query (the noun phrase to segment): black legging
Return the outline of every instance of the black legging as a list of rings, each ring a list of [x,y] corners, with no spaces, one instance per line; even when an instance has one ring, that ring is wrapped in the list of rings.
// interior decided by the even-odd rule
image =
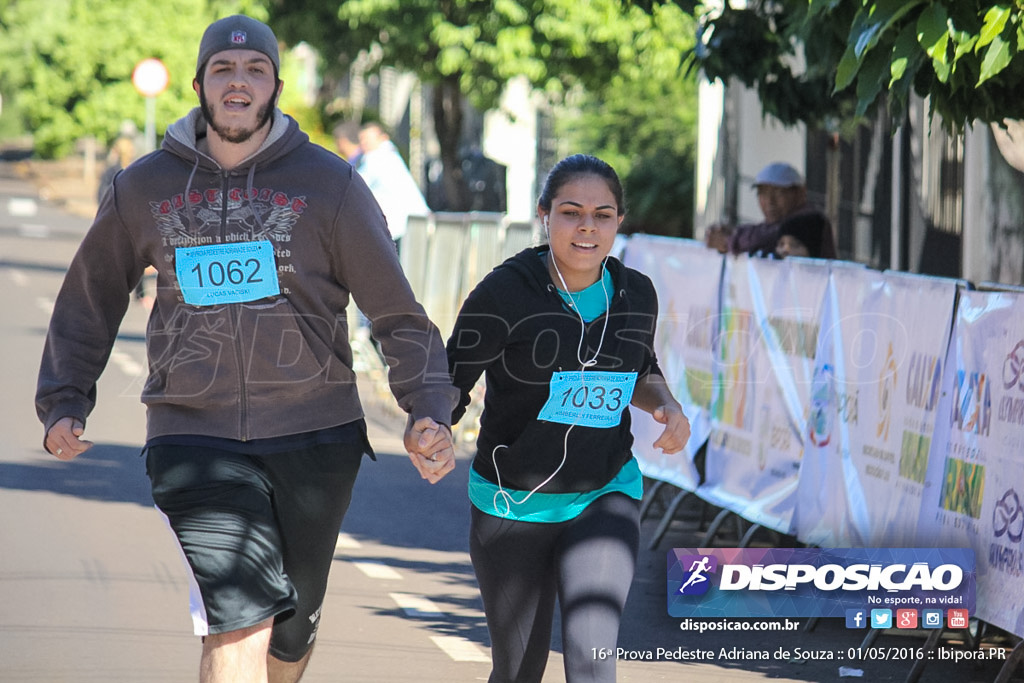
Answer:
[[[556,594],[561,608],[563,653],[567,683],[615,683],[615,657],[595,657],[595,650],[616,648],[620,620],[635,569],[639,540],[639,502],[617,492],[600,497],[575,519],[560,523],[537,523],[509,521],[472,509],[470,551],[482,596],[492,645],[492,670],[489,683],[524,683],[541,681],[550,648],[553,613]]]

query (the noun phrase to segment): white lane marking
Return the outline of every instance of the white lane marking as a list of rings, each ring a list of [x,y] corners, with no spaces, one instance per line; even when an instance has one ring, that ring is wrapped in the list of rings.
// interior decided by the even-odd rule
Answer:
[[[402,576],[395,570],[383,564],[373,562],[353,561],[352,564],[366,575],[371,578],[390,580],[401,580]]]
[[[24,223],[18,226],[20,235],[24,237],[42,239],[48,238],[51,234],[51,230],[49,226],[45,225],[26,223]]]
[[[38,204],[33,198],[13,197],[7,201],[7,211],[11,216],[28,217],[35,216],[38,211]]]
[[[389,593],[389,595],[400,608],[404,611],[407,616],[414,617],[439,617],[445,614],[431,601],[425,597],[404,593]]]
[[[463,662],[481,662],[485,663],[490,662],[490,656],[475,644],[470,641],[460,637],[454,636],[431,636],[431,640],[454,661]]]
[[[9,273],[11,278],[14,282],[16,286],[22,287],[26,287],[29,283],[29,279],[27,275],[23,272],[19,270],[13,269],[9,271]]]
[[[349,549],[357,549],[363,546],[358,541],[347,533],[339,533],[336,545],[336,550]]]
[[[489,653],[472,642],[464,638],[456,636],[429,636],[432,642],[455,662],[469,662],[490,663]],[[432,601],[422,596],[397,592],[387,594],[404,613],[407,617],[418,617],[445,618],[445,613]],[[374,562],[351,560],[352,564],[370,578],[393,580],[399,580],[403,578],[399,573],[385,564]],[[361,547],[360,543],[349,535],[339,532],[336,544],[336,550]]]

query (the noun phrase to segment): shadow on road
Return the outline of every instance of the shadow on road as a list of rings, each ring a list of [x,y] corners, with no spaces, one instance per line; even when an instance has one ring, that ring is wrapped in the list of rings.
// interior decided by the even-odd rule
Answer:
[[[432,635],[455,636],[468,640],[488,649],[491,645],[486,623],[479,598],[468,599],[451,595],[431,595],[431,601],[437,605],[442,612],[441,614],[424,613],[420,614],[408,613],[397,607],[390,609],[374,609],[363,605],[375,615],[411,619],[421,626],[430,630]],[[457,614],[461,611],[471,611],[475,613],[470,616]]]
[[[135,503],[149,507],[153,505],[149,481],[145,472],[145,464],[138,447],[103,444],[96,444],[88,451],[71,462],[63,462],[41,454],[37,462],[14,462],[0,463],[0,489],[32,491],[45,491],[98,501]]]
[[[433,486],[421,479],[406,455],[378,454],[376,462],[364,458],[354,489],[352,502],[341,529],[356,538],[367,538],[393,547],[428,548],[444,551],[468,551],[469,525],[469,505],[467,493],[469,461],[459,460],[454,471]],[[460,501],[459,505],[450,505],[452,500]]]

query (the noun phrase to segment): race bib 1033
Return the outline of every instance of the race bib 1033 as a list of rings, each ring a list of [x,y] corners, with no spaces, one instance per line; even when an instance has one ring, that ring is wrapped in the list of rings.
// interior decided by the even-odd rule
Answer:
[[[613,427],[619,424],[622,411],[630,404],[637,376],[636,372],[626,373],[602,371],[572,371],[554,373],[551,378],[549,396],[537,419],[565,424],[604,428]]]

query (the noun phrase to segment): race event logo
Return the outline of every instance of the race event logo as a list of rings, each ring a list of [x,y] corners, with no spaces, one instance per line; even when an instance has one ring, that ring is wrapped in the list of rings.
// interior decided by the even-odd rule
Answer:
[[[1003,369],[1003,387],[1008,390],[1018,386],[1020,391],[1024,391],[1024,384],[1020,383],[1022,373],[1024,373],[1024,339],[1017,343],[1004,360]]]
[[[835,395],[835,380],[832,366],[826,364],[815,369],[812,381],[810,414],[808,422],[809,441],[816,447],[825,447],[830,443],[833,424],[833,415],[835,408],[832,400]]]
[[[998,408],[998,418],[1003,422],[1018,425],[1024,425],[1024,382],[1021,377],[1024,372],[1024,340],[1020,340],[1004,360],[1002,375],[1003,387],[1008,393],[1000,398]],[[1016,388],[1016,392],[1011,391]]]
[[[667,607],[669,615],[675,617],[834,617],[854,619],[856,614],[867,615],[873,610],[949,610],[955,608],[971,614],[975,608],[976,573],[974,550],[967,548],[675,548],[668,552]]]
[[[1024,511],[1019,497],[1015,490],[1011,488],[1005,492],[995,505],[993,511],[993,528],[996,539],[1006,534],[1009,541],[1019,543],[1024,535]]]
[[[988,558],[989,566],[1001,572],[1017,578],[1024,576],[1024,547],[1021,547],[1021,542],[1024,537],[1024,507],[1020,498],[1015,489],[1011,488],[1006,490],[993,506],[992,527],[993,539],[990,543]]]

